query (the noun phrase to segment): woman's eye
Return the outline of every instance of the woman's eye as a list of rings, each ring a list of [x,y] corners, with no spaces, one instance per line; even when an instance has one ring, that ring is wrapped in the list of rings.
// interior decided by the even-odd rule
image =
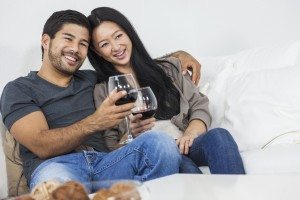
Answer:
[[[100,48],[102,48],[108,45],[108,43],[102,43],[104,44],[100,44]]]
[[[119,38],[122,37],[123,34],[118,34],[116,37],[117,40]]]

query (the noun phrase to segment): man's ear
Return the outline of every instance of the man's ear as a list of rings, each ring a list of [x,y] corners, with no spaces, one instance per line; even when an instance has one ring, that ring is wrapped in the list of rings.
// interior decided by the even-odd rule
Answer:
[[[43,48],[45,52],[46,51],[50,48],[49,47],[50,41],[51,39],[49,35],[48,34],[44,34],[42,35],[41,44]]]

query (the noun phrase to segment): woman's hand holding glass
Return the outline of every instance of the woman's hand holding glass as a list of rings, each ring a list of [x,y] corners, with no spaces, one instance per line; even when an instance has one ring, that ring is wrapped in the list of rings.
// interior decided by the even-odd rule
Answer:
[[[144,132],[148,130],[151,130],[153,126],[154,128],[154,124],[156,120],[154,117],[153,117],[143,120],[142,121],[143,115],[141,114],[138,114],[134,115],[130,115],[130,126],[131,132],[133,136],[133,138],[135,138],[142,134]]]
[[[135,106],[132,111],[133,111],[133,115],[131,118],[131,123],[130,127],[132,132],[134,135],[136,137],[145,131],[150,130],[154,125],[155,120],[154,116],[156,112],[157,106],[157,100],[151,88],[149,87],[138,88],[138,94],[137,99],[135,103]]]

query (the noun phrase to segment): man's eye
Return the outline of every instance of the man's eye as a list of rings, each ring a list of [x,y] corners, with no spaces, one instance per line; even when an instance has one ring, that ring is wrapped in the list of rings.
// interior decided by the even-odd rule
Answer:
[[[65,38],[65,40],[69,41],[73,40],[70,38]]]
[[[87,47],[88,47],[88,44],[84,43],[81,43],[82,46]]]

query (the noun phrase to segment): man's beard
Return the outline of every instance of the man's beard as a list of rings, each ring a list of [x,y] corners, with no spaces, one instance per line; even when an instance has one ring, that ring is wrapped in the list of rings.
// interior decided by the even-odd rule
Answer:
[[[56,54],[56,53],[53,52],[51,46],[52,48],[51,42],[49,46],[49,51],[48,56],[51,63],[53,67],[57,69],[60,72],[67,75],[72,75],[82,66],[83,62],[82,60],[76,67],[69,67],[65,66],[62,60],[63,55],[63,51],[60,51],[62,52]],[[74,54],[75,53],[67,52],[70,54]]]

